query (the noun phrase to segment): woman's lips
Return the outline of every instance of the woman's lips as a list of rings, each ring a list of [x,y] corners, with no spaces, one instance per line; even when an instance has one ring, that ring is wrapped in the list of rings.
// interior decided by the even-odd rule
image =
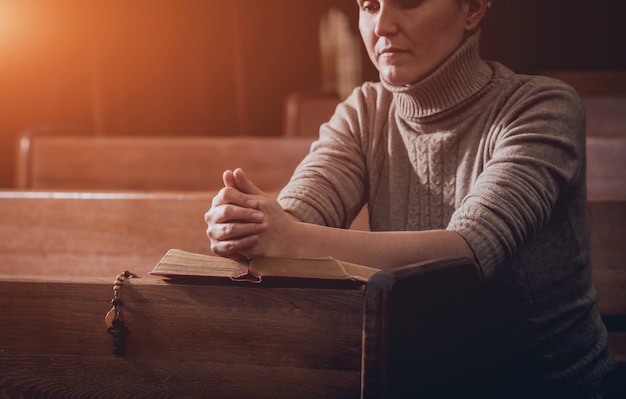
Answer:
[[[409,53],[407,52],[409,51],[400,48],[390,47],[389,48],[385,48],[378,53],[378,57],[381,58],[394,58],[401,55]]]

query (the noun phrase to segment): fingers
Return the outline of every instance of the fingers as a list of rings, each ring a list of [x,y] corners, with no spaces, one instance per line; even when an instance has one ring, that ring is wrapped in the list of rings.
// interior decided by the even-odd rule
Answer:
[[[264,193],[248,179],[242,169],[238,168],[233,171],[229,170],[224,171],[223,176],[224,187],[213,200],[213,204],[214,206],[220,203],[229,203],[252,208],[258,207],[258,203],[255,199],[250,197],[250,195],[259,195]]]
[[[224,186],[226,187],[230,187],[237,188],[236,182],[234,176],[233,171],[229,170],[227,170],[223,172],[223,178]]]
[[[257,209],[259,205],[258,200],[252,196],[244,193],[233,187],[228,186],[221,189],[216,196],[212,199],[212,207],[229,204],[237,206],[242,207],[253,209]]]
[[[214,224],[216,225],[221,224],[237,223],[242,224],[258,224],[263,222],[265,217],[264,213],[253,208],[242,207],[234,205],[227,204],[225,205],[212,206],[205,214],[204,219],[209,225]]]
[[[245,193],[250,194],[256,195],[263,194],[262,190],[261,190],[247,177],[245,173],[241,168],[238,168],[233,171],[229,170],[224,171],[223,176],[224,187],[230,187],[235,188]]]
[[[259,234],[263,233],[268,227],[268,223],[262,222],[263,214],[257,211],[255,217],[259,222],[246,223],[241,222],[225,217],[226,222],[212,222],[212,220],[220,220],[220,218],[216,217],[215,213],[210,210],[205,216],[207,223],[207,227],[206,234],[210,240],[211,244],[211,250],[216,254],[221,256],[230,257],[249,249],[259,241]]]
[[[237,188],[243,192],[248,194],[259,195],[263,194],[263,191],[258,188],[245,174],[243,170],[237,167],[233,173],[233,175]]]
[[[207,227],[206,233],[211,242],[211,250],[218,255],[233,258],[240,258],[242,253],[254,247],[259,241],[259,234],[267,230],[268,226],[264,213],[259,210],[259,195],[264,193],[252,183],[240,168],[233,171],[227,169],[222,175],[224,186],[213,199],[211,209],[204,214]]]
[[[226,257],[239,257],[239,254],[249,249],[258,243],[259,239],[259,234],[263,232],[267,228],[267,224],[263,223],[250,223],[246,224],[236,223],[229,223],[218,225],[209,225],[206,232],[211,242],[211,249],[215,254]]]
[[[258,242],[258,235],[266,230],[268,225],[264,220],[265,214],[257,209],[258,201],[253,200],[251,204],[249,196],[241,194],[236,188],[226,187],[213,199],[213,205],[204,215],[207,226],[206,233],[211,243],[211,250],[217,255],[237,258],[239,253],[247,250]]]
[[[253,247],[259,242],[259,237],[256,235],[242,238],[241,240],[211,242],[211,251],[215,254],[219,256],[230,258],[238,260],[248,258],[242,253]]]

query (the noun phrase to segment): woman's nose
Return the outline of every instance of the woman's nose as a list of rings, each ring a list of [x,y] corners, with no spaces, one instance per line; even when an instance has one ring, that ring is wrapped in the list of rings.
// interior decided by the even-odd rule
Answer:
[[[380,37],[393,35],[398,32],[398,27],[396,17],[393,8],[388,6],[382,6],[379,11],[377,15],[374,31],[376,35]]]

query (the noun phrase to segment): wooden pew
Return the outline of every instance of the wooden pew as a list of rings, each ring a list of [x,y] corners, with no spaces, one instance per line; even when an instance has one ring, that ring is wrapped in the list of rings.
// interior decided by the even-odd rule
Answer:
[[[88,397],[96,393],[100,397],[131,398],[154,397],[287,398],[359,398],[361,390],[363,286],[307,285],[289,285],[261,286],[249,284],[217,282],[210,284],[168,282],[147,274],[169,247],[175,247],[198,252],[208,252],[202,216],[213,192],[177,193],[90,193],[25,191],[0,193],[0,308],[3,312],[0,322],[0,396]],[[129,330],[124,358],[112,354],[112,337],[107,332],[104,316],[111,306],[113,279],[125,269],[139,275],[124,282],[122,290],[122,316]]]
[[[130,398],[155,397],[289,398],[295,395],[305,398],[359,398],[360,387],[362,288],[352,285],[345,287],[261,287],[251,284],[172,284],[147,274],[168,248],[174,247],[196,252],[210,253],[203,218],[213,192],[175,193],[87,193],[26,191],[22,192],[0,192],[0,307],[0,397],[92,397]],[[110,309],[115,276],[127,269],[140,277],[125,280],[122,292],[122,314],[129,331],[124,359],[112,354],[112,338],[104,324],[104,315]]]
[[[112,355],[111,338],[106,332],[103,313],[110,307],[111,280],[94,277],[54,277],[0,276],[0,304],[6,311],[0,322],[0,369],[4,370],[0,383],[0,393],[13,397],[77,397],[130,398],[175,397],[262,398],[360,398],[366,392],[372,392],[371,382],[361,380],[361,364],[372,364],[361,352],[362,328],[371,338],[375,332],[363,319],[363,291],[360,287],[262,286],[246,284],[171,283],[150,277],[126,280],[122,287],[122,316],[129,330],[124,357]],[[447,268],[430,267],[426,262],[423,270],[448,288],[450,279],[458,281],[453,286],[476,287],[477,278],[466,280],[468,267],[477,272],[468,259],[447,262]],[[429,302],[427,309],[443,309],[436,303]],[[455,303],[463,303],[464,295],[456,294]],[[427,383],[416,376],[415,384]]]
[[[221,177],[223,170],[241,167],[262,190],[276,191],[287,183],[295,168],[308,152],[312,138],[256,137],[129,137],[107,136],[63,135],[47,134],[25,134],[20,138],[17,155],[16,180],[18,189],[61,190],[213,190],[222,186]]]
[[[223,186],[221,178],[223,170],[241,167],[260,189],[276,194],[288,182],[296,167],[309,151],[313,137],[274,137],[270,138],[254,137],[143,137],[90,136],[68,133],[58,134],[53,131],[27,132],[20,138],[17,155],[16,178],[18,190],[74,190],[85,191],[122,190],[187,191],[217,190]],[[352,229],[368,230],[368,217],[366,208],[353,223]]]
[[[361,394],[363,307],[363,287],[359,285],[303,284],[263,286],[228,282],[169,282],[147,274],[168,248],[175,247],[198,252],[207,252],[202,215],[213,192],[181,193],[89,193],[24,191],[0,193],[0,308],[3,312],[0,324],[0,396],[81,397],[97,396],[116,398],[169,397],[270,398],[358,398]],[[125,281],[122,287],[122,316],[129,331],[124,358],[112,354],[112,339],[104,322],[104,316],[111,306],[114,276],[127,269],[139,276]]]

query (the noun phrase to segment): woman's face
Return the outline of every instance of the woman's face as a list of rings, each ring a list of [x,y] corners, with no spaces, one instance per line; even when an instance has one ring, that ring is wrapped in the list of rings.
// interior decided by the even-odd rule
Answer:
[[[475,29],[484,14],[484,9],[476,19],[476,6],[484,8],[485,1],[463,0],[356,0],[359,7],[359,29],[370,58],[385,80],[390,83],[398,85],[406,85],[420,81],[440,65],[459,47],[468,31]]]

